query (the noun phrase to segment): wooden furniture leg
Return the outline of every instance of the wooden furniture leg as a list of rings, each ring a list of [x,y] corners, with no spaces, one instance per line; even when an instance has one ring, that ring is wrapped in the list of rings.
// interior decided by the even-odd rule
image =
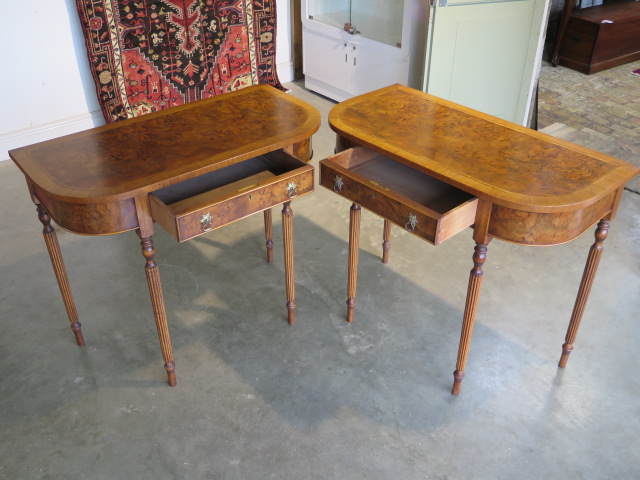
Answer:
[[[353,322],[355,303],[358,269],[359,246],[360,228],[361,207],[354,202],[350,209],[349,251],[348,267],[347,304],[347,322]]]
[[[563,368],[566,366],[570,354],[573,349],[573,344],[575,340],[596,273],[603,250],[603,242],[607,239],[610,224],[610,220],[601,220],[598,224],[595,233],[595,242],[590,248],[589,253],[578,292],[576,300],[562,349],[562,354],[559,363],[559,367]]]
[[[168,326],[162,289],[159,271],[155,258],[155,248],[151,237],[143,238],[139,230],[137,230],[138,235],[141,239],[142,253],[146,260],[145,268],[148,286],[163,357],[165,363],[164,367],[167,372],[169,386],[176,386],[175,363],[173,359],[173,355],[171,341]]]
[[[453,395],[458,395],[460,391],[462,381],[464,377],[464,371],[466,364],[469,347],[472,335],[475,318],[483,276],[483,272],[482,267],[486,259],[487,244],[476,243],[473,256],[474,267],[471,269],[469,281],[459,347],[456,368],[454,372],[454,382],[452,392]]]
[[[51,218],[43,205],[37,204],[38,217],[43,226],[43,235],[63,300],[68,316],[70,323],[70,327],[74,333],[77,345],[84,346],[85,344],[81,328],[81,324],[78,320],[78,316],[70,285],[55,230],[51,224]]]
[[[554,67],[559,64],[559,52],[562,40],[564,36],[570,17],[570,16],[575,4],[575,0],[565,0],[564,3],[560,21],[557,31],[551,58],[551,62]]]
[[[293,223],[293,212],[290,206],[290,202],[283,203],[282,218],[284,254],[285,277],[286,293],[287,301],[286,305],[288,312],[288,323],[291,325],[295,324],[295,289],[294,266],[294,246]]]
[[[273,238],[272,217],[272,213],[271,209],[264,210],[264,216],[265,236],[266,240],[267,260],[269,263],[273,263]]]
[[[383,249],[382,263],[386,264],[388,263],[390,246],[391,231],[392,223],[385,219],[384,221],[383,234],[383,241],[382,245]]]

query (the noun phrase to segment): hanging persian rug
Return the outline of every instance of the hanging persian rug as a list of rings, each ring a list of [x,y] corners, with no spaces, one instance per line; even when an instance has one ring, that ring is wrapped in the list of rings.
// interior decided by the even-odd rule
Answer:
[[[269,84],[283,89],[277,77],[275,61],[276,13],[275,0],[76,0],[86,42],[89,60],[99,99],[106,121],[109,123],[237,90],[254,84]]]

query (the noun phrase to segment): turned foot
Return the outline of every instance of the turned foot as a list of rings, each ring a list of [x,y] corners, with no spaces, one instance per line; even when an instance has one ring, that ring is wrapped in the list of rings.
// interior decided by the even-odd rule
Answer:
[[[464,377],[464,372],[459,370],[455,370],[453,374],[454,378],[454,382],[452,390],[452,394],[457,396],[460,392],[461,386],[462,381]]]
[[[610,221],[606,220],[601,220],[598,224],[595,233],[595,242],[590,249],[570,321],[565,338],[565,342],[562,348],[562,354],[559,363],[560,368],[565,368],[571,352],[577,335],[580,324],[595,277],[596,273],[603,250],[603,243],[607,238],[609,229]]]

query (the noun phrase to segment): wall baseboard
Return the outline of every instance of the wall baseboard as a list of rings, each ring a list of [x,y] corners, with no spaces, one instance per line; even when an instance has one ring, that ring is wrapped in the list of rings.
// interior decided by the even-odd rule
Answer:
[[[95,111],[72,117],[65,118],[58,121],[32,127],[3,134],[0,135],[0,161],[9,160],[8,150],[60,137],[66,135],[95,127],[105,123],[101,111]],[[294,80],[293,62],[288,61],[277,64],[278,77],[282,83],[288,83]]]
[[[292,61],[287,61],[285,62],[277,63],[276,67],[278,74],[279,79],[281,83],[288,83],[294,81],[294,66]]]
[[[5,160],[9,159],[8,151],[16,148],[48,140],[95,127],[105,123],[101,111],[96,111],[63,119],[53,122],[7,133],[0,135],[0,160]]]

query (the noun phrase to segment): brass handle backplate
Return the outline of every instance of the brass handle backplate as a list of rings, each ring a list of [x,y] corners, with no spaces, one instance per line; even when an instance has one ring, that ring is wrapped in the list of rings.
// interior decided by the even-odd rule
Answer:
[[[405,229],[410,232],[413,232],[418,223],[419,223],[416,215],[409,213],[407,217],[407,221],[405,225]]]
[[[333,190],[337,192],[341,192],[344,185],[343,179],[339,176],[336,176],[334,181],[334,185]]]
[[[209,231],[213,228],[213,224],[211,214],[209,213],[205,213],[207,214],[203,214],[200,220],[202,231],[205,232]]]
[[[298,185],[294,182],[289,182],[286,188],[289,198],[294,198],[298,195],[297,191]]]

